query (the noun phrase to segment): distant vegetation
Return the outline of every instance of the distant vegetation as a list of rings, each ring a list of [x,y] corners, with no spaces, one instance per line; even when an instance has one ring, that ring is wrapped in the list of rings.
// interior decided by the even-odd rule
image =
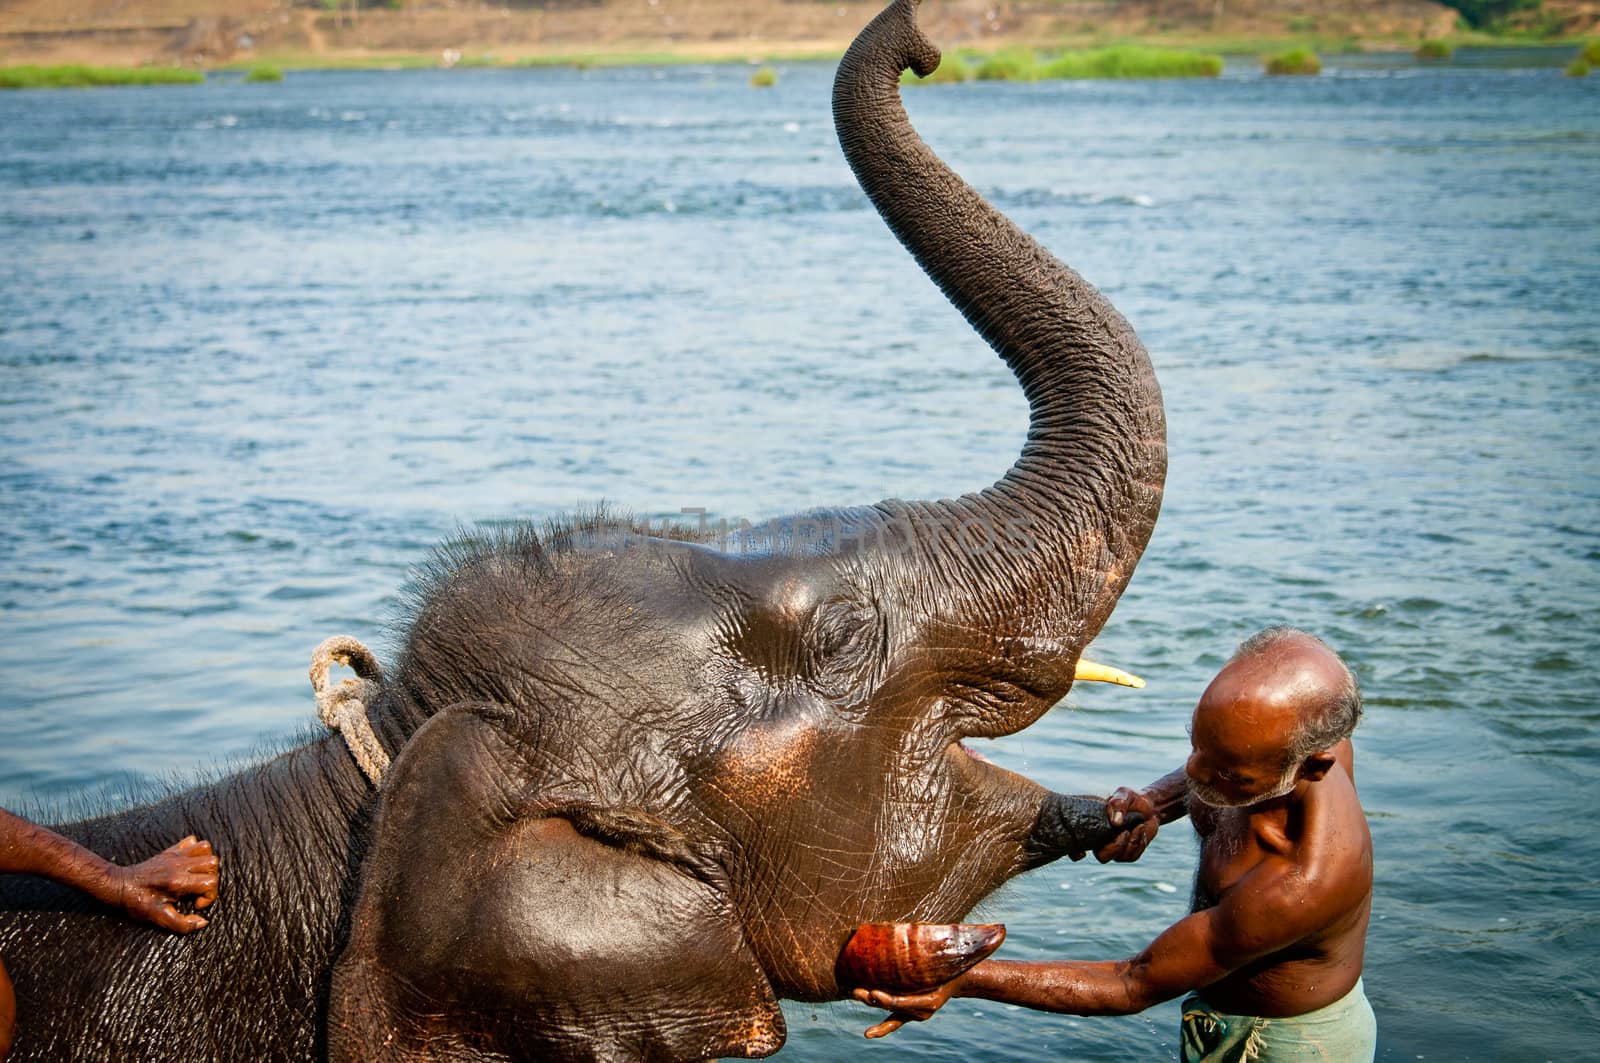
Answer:
[[[1575,59],[1564,68],[1566,75],[1570,77],[1586,77],[1591,71],[1591,65],[1581,58]]]
[[[1441,0],[1447,6],[1456,9],[1471,28],[1483,30],[1501,30],[1512,16],[1528,12],[1538,12],[1542,0]]]
[[[775,69],[769,66],[758,69],[750,78],[751,87],[766,88],[777,86],[778,81],[778,75]]]
[[[204,82],[204,75],[198,71],[162,67],[124,68],[67,65],[63,66],[22,66],[0,67],[0,89],[76,88],[127,85],[186,84]]]
[[[1547,5],[1541,0],[1440,0],[1447,6],[1455,9],[1467,29],[1503,38],[1502,43],[1515,45],[1567,37],[1576,23],[1580,25],[1592,17],[1592,4],[1585,13],[1585,5],[1566,0]]]
[[[1018,48],[1007,48],[983,57],[976,70],[975,77],[979,80],[1027,81],[1039,78],[1039,61],[1032,51]]]
[[[1126,45],[1085,52],[1068,52],[1045,64],[1042,76],[1053,78],[1132,78],[1217,77],[1223,72],[1222,56],[1192,51]]]
[[[283,71],[274,64],[254,64],[249,70],[243,80],[247,82],[281,82],[284,78]]]
[[[1289,76],[1298,75],[1315,75],[1321,72],[1321,63],[1319,57],[1309,49],[1298,48],[1268,58],[1265,65],[1265,72],[1269,75]]]
[[[1591,40],[1585,44],[1579,56],[1581,60],[1591,66],[1600,66],[1600,40]]]
[[[1224,66],[1221,56],[1198,52],[1131,45],[1123,45],[1087,51],[1069,51],[1043,57],[1025,49],[1009,48],[992,53],[971,55],[967,60],[953,53],[947,54],[935,74],[920,83],[944,83],[976,80],[1030,81],[1052,79],[1164,78],[1171,77],[1217,77]],[[909,74],[902,79],[905,84],[915,83],[919,80]]]
[[[1419,44],[1414,53],[1417,58],[1425,60],[1442,60],[1451,58],[1454,51],[1454,46],[1447,41],[1436,39],[1425,39]]]

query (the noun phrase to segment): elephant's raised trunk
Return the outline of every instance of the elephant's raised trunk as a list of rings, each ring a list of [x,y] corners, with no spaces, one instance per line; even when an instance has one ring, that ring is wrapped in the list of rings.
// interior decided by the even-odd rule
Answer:
[[[1074,659],[1108,617],[1147,541],[1158,513],[1165,471],[1165,428],[1160,393],[1149,358],[1129,325],[1101,294],[990,205],[936,156],[912,128],[899,99],[898,80],[907,66],[924,76],[937,66],[939,52],[916,27],[916,0],[896,0],[863,31],[843,59],[836,78],[833,104],[838,135],[852,170],[886,222],[955,306],[1014,370],[1030,402],[1030,426],[1021,457],[997,484],[959,499],[908,507],[886,503],[943,541],[933,546],[941,570],[962,568],[948,552],[972,547],[980,538],[964,530],[977,521],[985,534],[1028,547],[1018,564],[966,564],[968,592],[983,597],[982,613],[1013,636],[1044,637]]]

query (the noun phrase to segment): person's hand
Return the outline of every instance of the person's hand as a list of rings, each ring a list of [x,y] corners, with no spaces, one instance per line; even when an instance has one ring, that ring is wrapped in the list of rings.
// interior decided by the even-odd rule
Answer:
[[[138,865],[115,868],[118,902],[128,915],[176,933],[185,934],[206,926],[208,921],[202,915],[181,913],[176,909],[176,901],[192,897],[194,909],[204,909],[213,904],[217,896],[219,864],[209,842],[198,840],[192,835]]]
[[[1136,826],[1124,830],[1113,839],[1095,852],[1096,858],[1103,863],[1112,861],[1129,862],[1137,860],[1156,836],[1160,824],[1155,804],[1146,793],[1122,787],[1106,799],[1106,815],[1114,827],[1122,827],[1129,812],[1136,812],[1143,816],[1143,821]]]
[[[880,1038],[893,1032],[909,1021],[925,1021],[933,1016],[954,994],[959,978],[927,992],[918,994],[895,995],[882,990],[858,988],[853,991],[854,998],[864,1003],[891,1011],[891,1015],[883,1021],[867,1029],[863,1035],[867,1038]]]

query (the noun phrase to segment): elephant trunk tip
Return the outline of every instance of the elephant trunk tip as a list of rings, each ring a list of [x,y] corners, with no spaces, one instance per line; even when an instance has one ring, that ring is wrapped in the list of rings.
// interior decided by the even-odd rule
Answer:
[[[900,72],[910,68],[920,79],[930,75],[940,66],[942,51],[922,31],[917,22],[917,9],[921,0],[896,0],[857,36],[841,67],[841,72],[855,68],[860,61],[872,57],[871,67],[886,62],[893,67],[893,76],[897,81]]]
[[[920,78],[925,78],[934,73],[942,62],[942,54],[939,48],[927,41],[927,49],[913,54],[909,60],[908,67]]]
[[[925,78],[933,74],[942,63],[942,51],[933,41],[922,32],[915,19],[915,2],[913,2],[910,23],[910,40],[904,64],[920,78]]]

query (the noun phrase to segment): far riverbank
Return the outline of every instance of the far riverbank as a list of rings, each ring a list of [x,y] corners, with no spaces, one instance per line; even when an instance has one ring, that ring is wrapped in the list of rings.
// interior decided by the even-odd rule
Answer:
[[[433,7],[417,0],[372,10],[337,2],[333,11],[282,0],[216,0],[213,13],[202,0],[124,0],[111,15],[87,0],[11,0],[0,13],[0,65],[176,66],[212,70],[268,63],[284,69],[323,69],[547,65],[606,66],[744,61],[759,63],[837,58],[880,0],[796,3],[773,0],[606,0],[589,4],[533,4],[514,8],[479,2]],[[925,0],[923,24],[942,48],[981,55],[1019,47],[1044,52],[1135,45],[1229,55],[1263,55],[1303,47],[1324,55],[1413,50],[1424,40],[1443,40],[1453,47],[1545,45],[1599,32],[1600,15],[1576,14],[1516,38],[1465,30],[1454,10],[1432,0],[1033,0]]]

